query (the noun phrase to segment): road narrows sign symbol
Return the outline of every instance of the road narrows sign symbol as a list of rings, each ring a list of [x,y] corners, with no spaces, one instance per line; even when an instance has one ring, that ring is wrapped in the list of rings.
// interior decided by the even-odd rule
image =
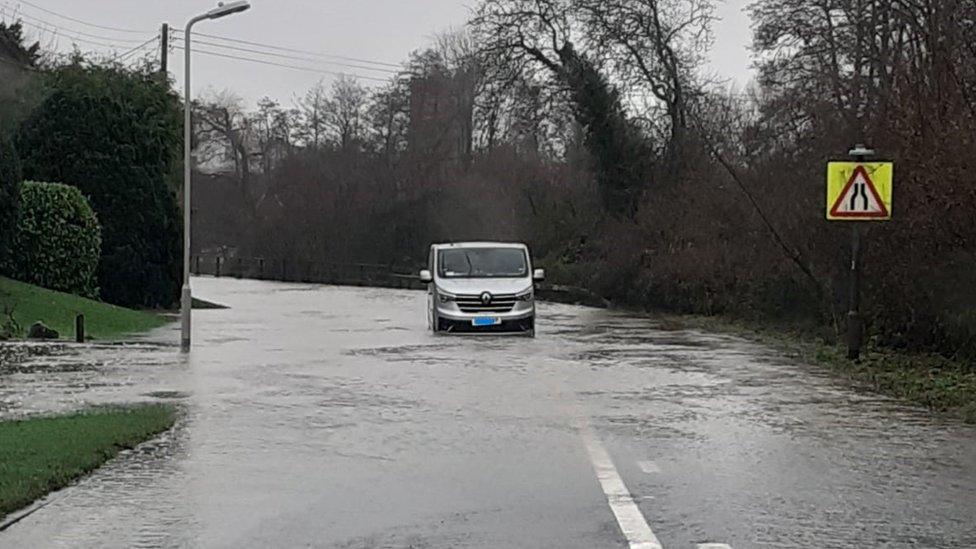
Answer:
[[[887,220],[891,218],[891,188],[893,167],[891,163],[866,163],[832,162],[828,167],[827,219],[831,220],[848,221],[868,221]]]
[[[863,166],[858,166],[855,171],[831,209],[831,215],[837,217],[853,216],[860,217],[883,218],[889,217],[888,211],[868,173]]]

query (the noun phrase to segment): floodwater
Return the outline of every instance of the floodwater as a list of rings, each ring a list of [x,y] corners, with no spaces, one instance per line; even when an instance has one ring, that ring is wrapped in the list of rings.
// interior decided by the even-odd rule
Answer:
[[[178,427],[161,438],[121,456],[91,476],[43,501],[46,505],[0,533],[0,547],[270,547],[405,548],[628,547],[611,507],[622,498],[604,493],[581,434],[584,430],[601,442],[649,526],[665,548],[720,542],[735,547],[975,547],[976,539],[976,429],[853,388],[751,342],[693,331],[669,330],[651,320],[616,312],[552,304],[541,305],[538,338],[435,336],[425,331],[424,293],[202,278],[195,280],[195,294],[232,308],[195,312],[195,348],[188,358],[178,353],[176,328],[168,327],[133,345],[47,346],[16,345],[0,348],[0,418],[65,411],[109,403],[173,401],[184,411]]]

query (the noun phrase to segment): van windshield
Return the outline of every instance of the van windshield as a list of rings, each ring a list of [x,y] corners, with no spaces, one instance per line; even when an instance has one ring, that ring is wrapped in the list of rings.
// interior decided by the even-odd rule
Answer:
[[[519,278],[528,276],[528,267],[526,254],[524,250],[515,248],[459,248],[440,250],[439,255],[439,275],[443,278]]]

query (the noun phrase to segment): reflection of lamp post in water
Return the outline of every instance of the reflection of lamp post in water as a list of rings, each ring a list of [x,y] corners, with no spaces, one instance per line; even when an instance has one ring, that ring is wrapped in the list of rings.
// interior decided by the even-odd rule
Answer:
[[[184,36],[185,59],[184,124],[184,238],[183,283],[181,295],[181,348],[183,352],[189,352],[191,344],[191,321],[192,295],[190,285],[190,276],[191,188],[192,165],[191,128],[192,123],[191,112],[191,32],[194,24],[203,20],[216,19],[247,10],[251,7],[247,0],[240,0],[225,4],[221,1],[217,7],[203,14],[193,18],[186,25]]]
[[[860,252],[861,244],[859,226],[856,222],[852,224],[852,248],[850,274],[850,284],[849,307],[847,323],[848,358],[852,360],[859,360],[862,343],[863,328],[859,310],[860,296]],[[865,203],[865,210],[868,210],[867,182],[862,179],[854,183],[857,185],[851,198],[851,210],[854,212],[857,198],[863,196]],[[864,163],[867,156],[874,156],[875,152],[858,143],[849,153],[857,163]]]

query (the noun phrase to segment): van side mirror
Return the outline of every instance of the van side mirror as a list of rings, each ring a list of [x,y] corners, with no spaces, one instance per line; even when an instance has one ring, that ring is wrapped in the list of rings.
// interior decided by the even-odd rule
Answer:
[[[544,269],[535,269],[533,275],[533,280],[536,282],[540,282],[544,281],[546,277]]]
[[[425,269],[420,271],[419,275],[420,281],[425,283],[429,283],[433,281],[433,279],[431,271]]]

